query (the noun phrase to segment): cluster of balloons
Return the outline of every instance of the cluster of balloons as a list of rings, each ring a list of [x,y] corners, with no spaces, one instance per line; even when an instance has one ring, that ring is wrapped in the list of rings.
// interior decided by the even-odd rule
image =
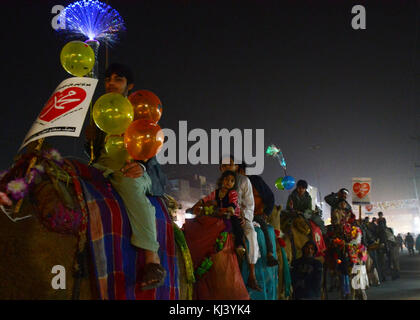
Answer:
[[[277,189],[282,190],[290,190],[294,187],[295,183],[295,179],[291,176],[284,176],[286,177],[281,177],[276,180],[275,185]]]
[[[162,106],[159,98],[152,92],[145,90],[140,90],[133,93],[127,98],[120,94],[116,93],[109,93],[105,94],[98,99],[94,105],[93,110],[93,119],[95,123],[100,129],[108,134],[106,138],[105,149],[110,156],[115,159],[126,160],[130,158],[137,160],[148,160],[157,154],[163,146],[164,138],[163,132],[157,123],[160,119],[162,112]]]
[[[82,77],[88,74],[92,69],[95,63],[95,54],[92,48],[87,44],[81,41],[71,41],[64,46],[61,51],[60,56],[60,60],[63,67],[67,72],[74,76]]]
[[[94,105],[93,110],[93,119],[96,125],[103,131],[107,133],[105,144],[105,151],[114,159],[126,160],[130,158],[137,160],[147,160],[156,155],[163,146],[164,138],[163,132],[157,123],[160,119],[162,114],[162,104],[160,100],[153,92],[146,90],[140,90],[133,93],[127,98],[120,94],[116,93],[109,93],[105,94],[98,99]],[[88,74],[94,66],[95,62],[95,54],[92,48],[87,44],[81,41],[71,41],[64,46],[60,55],[60,60],[63,68],[73,76],[82,77]]]
[[[266,150],[266,154],[272,157],[277,158],[282,168],[284,169],[284,170],[286,174],[286,162],[284,157],[281,151],[278,147],[273,144],[269,146],[268,146]],[[290,190],[294,187],[295,183],[295,179],[291,176],[286,176],[278,178],[275,182],[275,185],[278,190]]]

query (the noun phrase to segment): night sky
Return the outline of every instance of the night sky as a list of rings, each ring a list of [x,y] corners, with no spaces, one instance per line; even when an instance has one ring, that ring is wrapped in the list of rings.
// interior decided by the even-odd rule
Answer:
[[[115,48],[110,49],[110,62],[124,62],[133,68],[136,80],[135,89],[147,89],[157,93],[163,104],[163,116],[159,123],[162,128],[170,128],[178,132],[178,121],[187,120],[189,129],[201,128],[209,132],[213,128],[265,129],[265,147],[273,143],[282,149],[288,165],[288,174],[320,187],[323,196],[342,187],[351,188],[351,177],[371,177],[373,181],[372,201],[414,198],[413,177],[420,174],[413,164],[420,161],[420,143],[409,137],[420,136],[420,32],[420,1],[284,1],[229,1],[186,1],[107,1],[123,16],[128,30]],[[68,5],[71,1],[50,1],[18,1],[2,2],[1,19],[1,89],[2,115],[0,119],[1,169],[7,169],[32,123],[57,85],[69,75],[60,67],[59,52],[66,42],[51,28],[51,8],[57,4]],[[197,173],[216,179],[218,172],[217,165],[168,165],[163,168],[170,176]],[[65,156],[84,157],[82,151],[83,138],[47,138]],[[277,161],[266,157],[263,178],[274,188],[278,204],[284,202],[289,192],[275,190],[274,181],[283,174]],[[364,5],[367,12],[367,30],[353,30],[351,26],[351,8],[358,3]],[[105,69],[105,51],[102,45],[99,57],[100,73]],[[105,92],[101,81],[94,99]]]

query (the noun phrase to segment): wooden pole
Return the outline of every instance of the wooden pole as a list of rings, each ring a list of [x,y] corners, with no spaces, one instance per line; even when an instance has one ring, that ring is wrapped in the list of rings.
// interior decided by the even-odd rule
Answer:
[[[362,219],[362,214],[361,205],[359,205],[359,220],[361,223]]]

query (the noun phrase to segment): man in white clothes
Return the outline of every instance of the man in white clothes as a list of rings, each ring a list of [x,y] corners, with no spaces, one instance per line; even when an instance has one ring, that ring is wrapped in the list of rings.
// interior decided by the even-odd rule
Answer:
[[[230,155],[222,159],[220,163],[220,170],[223,172],[227,170],[233,171],[237,173],[238,201],[241,211],[241,219],[242,217],[241,225],[244,231],[245,237],[247,238],[249,245],[247,254],[250,272],[247,284],[248,287],[258,291],[262,291],[261,287],[258,284],[255,273],[255,265],[260,255],[256,232],[253,225],[254,207],[254,199],[252,185],[248,177],[241,175],[238,171],[239,167],[235,162],[234,156]]]

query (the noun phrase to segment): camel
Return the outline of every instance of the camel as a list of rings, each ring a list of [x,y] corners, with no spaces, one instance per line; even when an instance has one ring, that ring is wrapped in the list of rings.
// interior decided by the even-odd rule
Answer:
[[[269,222],[282,236],[281,238],[284,242],[284,247],[283,249],[287,258],[288,265],[290,266],[293,260],[302,257],[302,248],[307,241],[312,240],[312,231],[310,223],[303,217],[305,216],[296,213],[282,210],[281,206],[275,206],[273,211],[269,218]],[[285,274],[284,269],[284,263],[282,258],[281,247],[277,245],[277,253],[279,261],[279,299],[283,300],[291,298],[291,294],[287,295],[286,292],[286,285],[284,277]],[[315,258],[324,263],[324,259],[322,255]],[[325,298],[324,290],[322,290],[322,296]]]
[[[283,258],[282,248],[278,241],[276,244],[276,251],[279,264],[278,267],[278,299],[283,300],[287,299],[286,294],[286,286],[284,274],[285,272],[285,264],[290,265],[291,259],[291,250],[290,241],[283,249],[286,254],[286,262]],[[275,230],[276,234],[280,235],[281,231],[281,225],[280,216],[282,208],[280,205],[275,205],[272,212],[268,218],[268,222]]]
[[[0,251],[3,257],[0,266],[0,300],[67,300],[76,298],[73,292],[77,282],[73,276],[73,269],[77,244],[77,237],[48,231],[36,216],[15,223],[9,220],[6,215],[0,212]],[[77,299],[84,300],[94,300],[99,298],[91,259],[87,260],[89,273],[83,277],[78,285],[79,293]],[[186,266],[179,245],[175,245],[178,266],[179,292],[179,300],[189,300],[188,291],[189,285],[185,271]],[[54,290],[51,284],[55,275],[52,268],[57,265],[62,265],[66,271],[66,289]],[[22,208],[23,212],[27,212],[27,208]]]
[[[19,214],[21,216],[31,216],[23,220],[14,222],[0,211],[0,252],[2,256],[2,263],[0,263],[0,300],[19,299],[59,300],[74,299],[90,300],[100,298],[92,260],[92,255],[88,241],[84,250],[78,251],[79,241],[76,234],[64,234],[51,231],[41,222],[46,212],[38,212],[39,206],[34,206],[41,198],[50,197],[48,201],[44,201],[44,207],[53,207],[55,203],[62,203],[63,199],[53,195],[54,183],[49,184],[50,191],[43,191],[39,188],[35,188],[26,196]],[[177,264],[178,292],[179,299],[191,299],[189,294],[192,282],[191,276],[187,276],[187,265],[184,261],[185,252],[181,252],[179,244],[173,240]],[[67,194],[74,198],[74,193],[71,189],[71,184],[60,183],[61,188],[67,189]],[[63,276],[64,281],[60,281],[61,288],[53,288],[58,276]],[[75,264],[79,267],[78,277],[74,277]],[[176,205],[170,204],[173,199],[168,202],[168,210],[172,210]]]
[[[73,289],[76,283],[72,273],[77,245],[77,237],[48,231],[35,216],[15,223],[9,220],[5,214],[0,213],[0,251],[3,257],[0,267],[0,300],[13,299],[22,299],[58,300],[73,299]],[[98,295],[93,276],[81,278],[79,299],[87,300],[92,299],[97,299]],[[66,271],[65,277],[66,281],[65,289],[55,290],[51,285],[54,275],[52,271],[55,265],[63,266]],[[22,211],[27,213],[30,205],[26,203]]]

